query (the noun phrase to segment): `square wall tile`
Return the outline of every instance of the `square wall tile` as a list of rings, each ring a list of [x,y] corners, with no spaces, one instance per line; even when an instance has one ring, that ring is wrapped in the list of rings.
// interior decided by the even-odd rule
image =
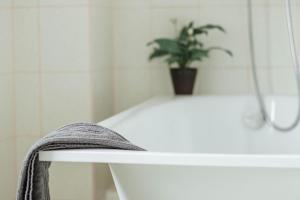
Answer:
[[[113,8],[136,8],[134,9],[149,7],[151,6],[151,0],[125,0],[127,1],[121,0],[116,0],[112,1],[112,4]]]
[[[42,51],[42,67],[44,71],[76,71],[81,70],[87,71],[89,64],[89,40],[88,11],[88,7],[52,7],[46,8],[41,8],[41,29]]]
[[[263,94],[268,95],[272,94],[273,92],[273,82],[272,69],[269,67],[259,67],[261,68],[257,69],[257,73],[260,89]],[[249,76],[251,92],[253,94],[255,94],[255,88],[253,76],[251,69],[249,69]]]
[[[297,95],[297,86],[293,69],[291,67],[285,66],[285,68],[273,68],[271,72],[272,74],[272,80],[273,92],[277,95]]]
[[[40,0],[40,6],[67,6],[65,5],[70,6],[87,5],[89,4],[89,0]]]
[[[211,52],[210,57],[202,62],[196,65],[205,67],[209,66],[216,67],[235,67],[239,68],[243,67],[250,66],[249,51],[249,44],[247,18],[247,13],[246,6],[236,5],[231,5],[229,6],[204,6],[200,8],[199,13],[199,17],[198,24],[215,24],[220,25],[226,30],[226,34],[216,30],[212,30],[207,37],[203,36],[202,40],[205,46],[208,47],[220,46],[227,49],[231,50],[235,56],[231,57],[223,52],[216,50]],[[218,13],[217,15],[212,13]]]
[[[162,7],[178,7],[182,8],[189,7],[196,7],[200,5],[200,1],[198,0],[152,0],[152,6],[155,7],[161,8]]]
[[[147,9],[115,9],[113,12],[113,50],[114,64],[117,68],[121,67],[136,68],[146,67],[149,66],[148,58],[151,50],[147,45],[152,39],[151,36],[151,21],[150,23],[151,16],[151,12]]]
[[[14,107],[13,102],[13,95],[12,76],[10,75],[0,75],[0,97],[1,101],[0,106],[0,140],[6,138],[11,137],[13,134],[13,107]]]
[[[231,5],[240,6],[247,6],[247,1],[245,0],[225,0],[227,1],[221,0],[200,0],[200,4],[203,5],[208,5],[229,6],[233,6]],[[271,0],[273,1],[265,0],[252,0],[252,5],[255,6],[268,5],[270,1],[271,3],[278,0]]]
[[[253,30],[254,42],[255,52],[256,62],[257,66],[261,68],[261,67],[270,66],[271,62],[270,54],[271,50],[270,43],[270,37],[269,20],[270,22],[269,15],[270,9],[268,5],[255,5],[257,6],[253,6]],[[250,53],[249,56],[250,58]]]
[[[93,7],[95,6],[99,6],[108,8],[112,8],[112,6],[115,1],[107,0],[90,0],[89,4],[93,6]]]
[[[194,21],[198,23],[199,19],[199,8],[195,7],[191,7],[189,8],[162,8],[152,9],[151,12],[151,39],[154,39],[164,37],[177,37],[182,26],[187,25],[190,21]],[[177,27],[174,27],[174,26],[171,22],[172,19],[177,19],[178,23],[177,22]]]
[[[291,1],[295,4],[294,6],[292,2],[292,8],[293,23],[293,27],[295,38],[298,57],[299,59],[300,55],[299,48],[300,48],[299,44],[300,40],[299,36],[300,32],[300,22],[299,24],[300,16],[300,2],[298,1]],[[286,21],[285,16],[286,15],[284,7],[285,5],[282,6],[278,8],[281,8],[281,11],[276,11],[282,13],[282,18],[284,18],[284,23],[282,27],[283,30],[287,31]],[[288,41],[288,49],[286,49],[286,52],[290,54],[290,50],[289,43]],[[291,61],[292,61],[291,56],[290,56],[287,58]],[[289,39],[287,34],[284,39]],[[275,6],[270,6],[270,10],[271,9]],[[286,1],[281,2],[284,4],[285,2]],[[281,41],[284,38],[280,38]],[[272,17],[271,20],[273,20]],[[273,10],[275,10],[274,8]],[[283,13],[282,11],[283,9]],[[274,24],[273,26],[275,26]],[[281,31],[282,33],[282,30]]]
[[[237,6],[235,5],[241,6],[245,6],[247,5],[247,1],[243,0],[225,0],[227,1],[221,0],[199,0],[200,4],[200,6],[208,6],[206,5],[213,6],[233,6],[231,5]],[[260,4],[264,3],[262,2],[266,2],[269,0],[252,0],[253,5]]]
[[[17,74],[16,77],[16,129],[17,135],[33,135],[38,136],[41,134],[40,125],[41,120],[40,111],[41,102],[40,101],[40,93],[39,74],[34,74],[27,73],[23,74]]]
[[[91,53],[90,59],[92,70],[97,70],[101,68],[106,68],[111,67],[113,54],[112,49],[112,14],[111,9],[104,8],[99,6],[92,6],[90,9],[90,41],[91,39],[90,48],[90,55]]]
[[[279,7],[284,8],[285,5],[285,1],[277,0],[273,0],[271,1],[269,0],[268,5],[272,6],[276,6]],[[294,6],[299,5],[299,1],[295,0],[291,0],[291,5]],[[257,1],[259,0],[255,0]]]
[[[166,95],[170,95],[174,94],[173,89],[173,87],[170,72],[168,67],[164,66],[160,67],[162,68],[152,68],[151,71],[151,88],[152,94],[153,96]]]
[[[113,96],[113,74],[112,69],[102,69],[98,71],[95,71],[92,75],[92,82],[93,86],[92,87],[93,109],[93,120],[94,122],[98,122],[103,120],[106,118],[110,117],[113,113],[113,103],[114,105]]]
[[[12,1],[14,0],[0,0],[0,7],[11,7],[12,5]]]
[[[11,72],[12,70],[12,11],[10,10],[2,9],[4,10],[0,10],[0,24],[1,28],[0,39],[0,72]]]
[[[211,94],[216,95],[216,94],[220,95],[224,94],[228,95],[239,94],[247,94],[250,92],[250,88],[248,76],[248,69],[215,69],[201,68],[198,72],[198,76],[195,85],[195,94]]]
[[[300,19],[300,12],[299,14],[300,6],[300,2],[297,1],[298,4],[296,6],[292,6],[292,12],[294,21],[299,21]],[[297,36],[300,32],[300,27],[299,23],[294,23],[294,28]]]
[[[38,4],[39,0],[13,0],[14,2],[14,6],[19,7],[36,7],[40,4]]]
[[[146,69],[116,69],[114,73],[115,73],[115,88],[114,92],[115,92],[114,98],[115,96],[115,112],[119,112],[130,107],[142,102],[146,100],[152,96],[151,92],[150,79],[150,70]]]
[[[15,66],[17,71],[38,71],[39,59],[39,38],[38,33],[39,35],[38,24],[38,8],[22,8],[18,9],[15,9],[15,51],[14,49],[15,55]]]
[[[270,17],[269,30],[270,36],[269,34],[270,40],[270,50],[271,66],[274,67],[279,67],[292,66],[292,61],[290,53],[289,40],[289,38],[286,26],[285,15],[285,11],[283,7],[275,6],[271,6],[270,9]]]
[[[51,74],[43,74],[43,89],[42,87],[43,95],[43,133],[46,134],[66,124],[69,124],[75,122],[87,122],[92,121],[91,106],[91,92],[90,77],[88,73],[55,73]]]
[[[64,200],[93,200],[93,179],[92,166],[91,164],[61,163],[56,162],[52,164],[49,171],[50,177],[50,188],[51,188],[50,192],[51,198],[55,199]]]
[[[14,149],[15,147],[13,139],[8,139],[10,140],[0,141],[0,185],[1,185],[0,189],[1,199],[10,200],[11,200],[15,199],[16,189],[16,183],[15,162],[15,151]]]

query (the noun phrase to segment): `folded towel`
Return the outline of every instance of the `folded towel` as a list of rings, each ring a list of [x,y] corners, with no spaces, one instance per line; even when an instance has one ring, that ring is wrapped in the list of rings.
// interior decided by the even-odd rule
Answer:
[[[67,125],[57,130],[42,138],[32,146],[25,158],[20,174],[18,187],[16,200],[50,200],[49,189],[48,182],[49,184],[49,177],[48,170],[50,166],[50,162],[45,162],[39,161],[38,156],[39,151],[71,149],[114,149],[133,150],[142,151],[143,149],[132,144],[122,136],[113,131],[95,124],[87,123],[76,123],[74,124]]]

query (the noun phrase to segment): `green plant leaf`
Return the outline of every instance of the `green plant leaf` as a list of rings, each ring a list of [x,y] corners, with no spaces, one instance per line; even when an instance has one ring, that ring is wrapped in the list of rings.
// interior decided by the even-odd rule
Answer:
[[[153,60],[152,59],[161,57],[165,56],[169,54],[168,52],[157,48],[155,48],[151,54],[150,53],[149,60]]]
[[[195,28],[192,20],[190,23],[182,27],[180,31],[178,36],[174,39],[164,38],[159,38],[147,44],[150,45],[156,45],[153,50],[149,57],[149,61],[155,58],[166,57],[166,61],[169,65],[176,64],[181,68],[189,67],[194,61],[201,61],[205,58],[208,58],[210,51],[215,50],[219,50],[224,52],[230,56],[234,56],[232,52],[224,48],[220,47],[216,47],[204,48],[204,45],[197,36],[203,34],[208,35],[210,30],[218,30],[225,33],[225,29],[221,26],[212,24],[209,24]],[[190,29],[194,31],[189,33]]]
[[[214,50],[219,50],[224,52],[230,56],[233,57],[233,53],[229,50],[221,47],[211,47],[210,46],[209,51]]]
[[[201,26],[197,28],[195,28],[194,33],[197,34],[204,34],[208,35],[208,31],[211,30],[216,29],[224,33],[226,33],[226,31],[222,26],[210,24],[206,24],[208,25]]]
[[[166,59],[166,63],[167,61],[168,65],[173,65],[171,64],[178,63],[176,64],[180,65],[180,61],[181,61],[180,57],[176,56],[170,56],[170,57]]]
[[[171,54],[179,54],[181,53],[181,49],[179,43],[175,40],[171,39],[161,38],[162,39],[157,39],[147,45],[150,45],[155,44],[155,43],[159,45],[159,46],[158,50],[159,49],[162,51],[167,52]]]
[[[194,22],[192,21],[191,21],[188,26],[188,28],[192,28],[194,26]]]
[[[178,39],[180,41],[186,41],[188,38],[188,33],[187,32],[188,28],[187,27],[183,27],[181,31],[180,32]]]
[[[194,28],[194,33],[195,35],[199,35],[203,34],[208,35],[208,31],[206,30],[204,30],[197,28],[195,30]]]
[[[192,49],[190,52],[190,60],[193,61],[197,60],[200,61],[204,58],[207,57],[205,58],[209,57],[209,50],[203,49]]]
[[[204,46],[203,43],[198,40],[196,39],[198,38],[194,38],[194,40],[190,41],[188,41],[187,45],[189,45],[189,49],[194,49],[192,48],[198,47],[202,48]]]

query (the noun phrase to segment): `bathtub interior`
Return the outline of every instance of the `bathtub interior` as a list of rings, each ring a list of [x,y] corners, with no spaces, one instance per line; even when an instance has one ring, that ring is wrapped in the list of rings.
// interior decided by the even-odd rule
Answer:
[[[108,122],[113,121],[115,123],[104,123],[104,125],[118,132],[135,144],[140,146],[150,151],[159,152],[207,153],[238,154],[300,154],[300,145],[298,145],[300,138],[300,128],[288,133],[279,133],[268,126],[258,129],[252,129],[246,126],[243,120],[243,116],[250,111],[257,110],[256,100],[252,97],[239,96],[233,97],[201,97],[191,97],[187,98],[183,97],[166,97],[155,99],[130,111],[126,111],[120,115],[117,119],[109,119]],[[290,122],[296,114],[296,99],[293,97],[268,97],[267,102],[270,111],[274,111],[274,105],[276,108],[276,121],[284,125]]]

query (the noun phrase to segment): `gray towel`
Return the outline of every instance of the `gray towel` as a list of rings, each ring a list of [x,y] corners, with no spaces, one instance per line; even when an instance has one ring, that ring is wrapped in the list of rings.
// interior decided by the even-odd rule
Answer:
[[[50,162],[43,162],[39,161],[38,156],[39,151],[70,149],[114,149],[133,150],[142,151],[143,149],[132,144],[122,136],[108,129],[95,124],[85,123],[77,123],[73,124],[67,125],[55,131],[44,137],[32,146],[25,158],[20,174],[18,187],[16,200],[50,200],[48,181],[49,183],[49,177],[48,170],[50,166]]]

